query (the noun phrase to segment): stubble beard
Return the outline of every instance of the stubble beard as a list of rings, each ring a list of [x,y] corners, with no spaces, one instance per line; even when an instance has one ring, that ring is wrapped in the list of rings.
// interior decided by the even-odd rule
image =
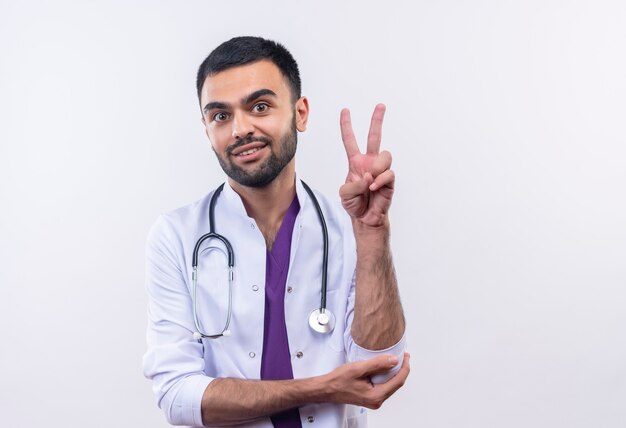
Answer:
[[[231,179],[243,186],[258,188],[266,186],[276,178],[295,155],[297,146],[297,131],[294,117],[291,130],[282,136],[277,145],[271,138],[263,136],[256,137],[249,135],[239,140],[226,148],[224,157],[214,151],[222,169]],[[255,141],[264,142],[270,150],[270,154],[269,158],[253,170],[249,171],[242,168],[230,162],[229,160],[232,150]],[[276,148],[281,151],[276,154]]]

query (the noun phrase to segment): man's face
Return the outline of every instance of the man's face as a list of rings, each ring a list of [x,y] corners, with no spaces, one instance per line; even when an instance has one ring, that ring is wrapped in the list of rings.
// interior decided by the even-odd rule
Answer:
[[[212,147],[222,168],[231,179],[242,185],[252,187],[263,187],[273,181],[292,160],[295,154],[297,142],[297,130],[304,131],[309,107],[305,97],[301,98],[294,104],[288,83],[273,62],[263,60],[253,63],[228,69],[207,78],[201,92],[201,105],[206,133],[212,143]]]

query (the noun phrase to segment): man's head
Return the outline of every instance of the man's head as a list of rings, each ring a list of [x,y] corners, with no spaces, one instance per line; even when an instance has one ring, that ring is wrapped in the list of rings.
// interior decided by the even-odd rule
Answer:
[[[300,80],[297,65],[287,50],[274,42],[252,37],[241,37],[225,42],[213,51],[201,65],[198,74],[197,88],[205,131],[222,168],[231,179],[242,185],[252,187],[265,187],[285,170],[291,172],[295,169],[293,160],[297,143],[297,131],[305,131],[308,117],[308,100],[300,95]]]
[[[214,75],[225,70],[263,60],[267,60],[273,63],[280,71],[289,84],[294,102],[301,96],[301,83],[298,65],[289,51],[282,45],[273,41],[257,37],[246,36],[233,38],[223,43],[213,50],[200,66],[197,75],[196,84],[198,97],[200,101],[202,88],[207,77]]]

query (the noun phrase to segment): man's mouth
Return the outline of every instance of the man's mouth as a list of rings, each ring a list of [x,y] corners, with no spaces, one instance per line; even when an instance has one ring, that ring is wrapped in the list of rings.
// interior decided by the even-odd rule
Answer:
[[[248,156],[255,153],[260,150],[267,146],[268,142],[256,140],[256,141],[245,142],[236,144],[227,150],[227,153],[230,152],[229,154],[236,157],[241,157]]]
[[[257,147],[250,149],[247,150],[243,152],[236,154],[236,156],[244,156],[249,155],[258,151],[262,149],[264,146],[262,147]]]

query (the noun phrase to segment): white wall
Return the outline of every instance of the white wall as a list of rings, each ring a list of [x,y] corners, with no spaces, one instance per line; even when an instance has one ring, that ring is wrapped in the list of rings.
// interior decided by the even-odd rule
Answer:
[[[381,100],[388,104],[383,145],[394,154],[398,188],[393,207],[393,248],[408,322],[412,369],[408,384],[370,417],[370,426],[465,427],[626,427],[626,127],[626,3],[620,0],[440,1],[271,1],[0,1],[0,405],[3,427],[166,427],[142,373],[146,298],[142,284],[145,234],[158,214],[199,198],[223,179],[199,122],[194,85],[195,68],[212,48],[233,35],[261,35],[284,42],[297,58],[313,110],[309,129],[300,139],[298,171],[318,188],[335,195],[345,175],[346,163],[337,125],[340,107],[351,106],[357,134],[364,137],[373,105]]]

